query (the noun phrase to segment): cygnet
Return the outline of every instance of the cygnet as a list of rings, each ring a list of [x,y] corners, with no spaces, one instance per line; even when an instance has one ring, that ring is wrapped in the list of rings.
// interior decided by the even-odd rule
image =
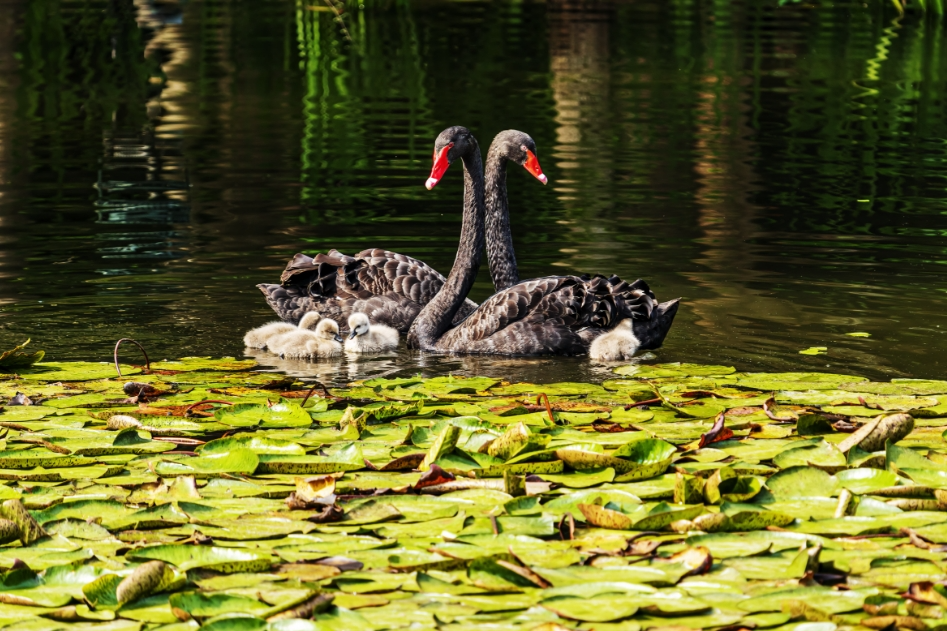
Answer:
[[[353,353],[377,353],[395,349],[398,345],[399,335],[396,329],[383,325],[371,324],[367,315],[363,313],[354,313],[349,316],[348,322],[351,333],[345,343],[345,351]]]
[[[315,357],[329,357],[341,355],[343,347],[338,325],[334,320],[328,319],[320,321],[315,331],[303,330],[299,331],[289,339],[284,338],[279,347],[280,355],[288,359],[299,359]]]
[[[307,312],[300,320],[298,326],[279,321],[271,322],[256,328],[252,329],[245,334],[244,341],[246,346],[261,349],[268,348],[272,349],[272,344],[279,337],[302,329],[313,330],[321,319],[321,315],[317,312]]]
[[[613,329],[597,337],[590,346],[589,354],[592,359],[603,361],[613,361],[630,359],[641,345],[633,332],[633,322],[631,318],[624,319]]]
[[[267,348],[268,342],[271,338],[296,330],[296,327],[291,324],[280,321],[274,321],[250,330],[245,334],[244,341],[246,346],[251,348],[262,349]]]
[[[326,319],[319,323],[314,334],[316,339],[308,341],[306,347],[308,356],[313,357],[332,357],[341,355],[343,348],[343,340],[339,333],[339,326],[334,320]]]
[[[267,349],[271,352],[281,355],[285,354],[283,348],[292,347],[296,348],[304,347],[307,342],[312,339],[313,331],[321,320],[321,315],[316,312],[307,312],[300,320],[298,326],[291,329],[290,331],[277,334],[271,337],[267,341]]]

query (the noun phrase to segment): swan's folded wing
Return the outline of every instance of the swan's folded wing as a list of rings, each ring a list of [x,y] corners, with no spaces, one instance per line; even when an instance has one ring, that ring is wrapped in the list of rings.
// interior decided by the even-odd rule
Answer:
[[[281,284],[288,284],[292,282],[294,278],[298,276],[311,274],[316,268],[313,258],[303,253],[297,253],[288,263],[281,275],[280,280]],[[308,284],[308,278],[305,283]]]
[[[346,274],[346,268],[358,264],[355,258],[341,254],[336,249],[324,254],[317,254],[314,258],[299,252],[289,262],[281,275],[280,282],[283,287],[294,287],[311,296],[334,296],[339,293],[339,276]]]
[[[357,257],[365,261],[375,273],[368,288],[379,294],[388,291],[394,291],[423,305],[430,301],[438,292],[445,281],[444,276],[423,262],[408,256],[381,249],[373,249],[360,252]]]
[[[377,248],[360,252],[355,256],[366,263],[366,269],[374,270],[371,277],[366,276],[359,279],[361,286],[369,289],[376,295],[392,294],[406,298],[414,302],[419,306],[418,310],[432,300],[441,289],[445,281],[445,277],[427,264],[409,256]],[[460,322],[477,309],[477,304],[467,298],[455,318],[454,323]]]
[[[495,294],[482,303],[457,329],[463,329],[462,337],[470,342],[485,339],[516,322],[530,316],[539,317],[537,308],[544,298],[566,287],[574,286],[577,280],[573,277],[545,277],[521,282]],[[551,300],[548,306],[551,310],[550,317],[554,318],[569,310],[568,307],[559,303],[555,300]],[[448,335],[456,335],[452,329]]]
[[[632,283],[628,283],[617,276],[606,277],[598,275],[582,278],[590,296],[595,300],[605,300],[608,294],[612,305],[607,308],[614,311],[609,316],[607,322],[602,323],[600,315],[594,318],[593,326],[602,326],[610,328],[608,323],[630,317],[636,320],[646,320],[650,318],[653,310],[657,303],[654,295],[645,281],[640,279]],[[601,313],[601,308],[592,310]]]
[[[296,324],[302,316],[311,311],[317,311],[324,317],[331,318],[337,321],[342,321],[344,316],[342,305],[335,299],[323,299],[317,300],[309,296],[305,288],[294,286],[285,286],[273,284],[261,284],[256,285],[264,295],[267,303],[282,320]]]

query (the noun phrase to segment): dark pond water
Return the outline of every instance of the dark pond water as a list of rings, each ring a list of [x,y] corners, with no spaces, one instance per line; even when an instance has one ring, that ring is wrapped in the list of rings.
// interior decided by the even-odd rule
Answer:
[[[386,1],[332,5],[333,0],[246,1],[0,0],[0,347],[30,338],[53,359],[107,359],[118,337],[135,337],[157,357],[243,354],[241,332],[272,317],[254,284],[274,281],[294,252],[381,246],[418,257],[447,272],[459,233],[460,171],[432,192],[424,190],[434,136],[451,123],[470,126],[485,147],[502,128],[518,128],[533,135],[550,185],[544,188],[523,171],[510,174],[514,237],[523,277],[569,272],[599,272],[646,278],[661,299],[682,296],[685,302],[659,360],[729,363],[748,370],[833,370],[880,376],[941,377],[947,360],[947,46],[944,23],[933,16],[897,15],[890,2],[836,3],[834,7],[699,0],[499,2]],[[342,379],[385,370],[478,372],[534,380],[589,379],[606,373],[582,359],[515,360],[423,358],[405,353],[351,364],[283,364],[286,370]],[[482,300],[491,290],[484,270],[472,296]],[[800,355],[809,346],[827,346],[825,355]]]

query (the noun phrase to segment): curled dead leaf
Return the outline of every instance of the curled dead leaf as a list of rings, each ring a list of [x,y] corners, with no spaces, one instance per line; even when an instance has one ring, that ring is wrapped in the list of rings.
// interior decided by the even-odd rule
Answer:
[[[719,412],[711,429],[707,432],[701,435],[698,448],[701,449],[713,443],[723,441],[732,438],[734,434],[732,430],[725,427],[725,412]]]
[[[713,564],[713,559],[709,549],[703,546],[688,548],[673,555],[667,559],[667,561],[681,564],[689,569],[685,576],[698,575],[709,572]]]

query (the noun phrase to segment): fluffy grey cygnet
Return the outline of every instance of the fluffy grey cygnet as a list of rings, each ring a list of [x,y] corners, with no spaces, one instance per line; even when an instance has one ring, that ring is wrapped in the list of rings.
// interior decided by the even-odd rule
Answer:
[[[245,345],[250,348],[263,349],[267,348],[267,343],[271,338],[296,330],[296,327],[291,324],[280,321],[274,321],[250,330],[245,334],[244,339]]]
[[[306,334],[311,334],[323,317],[318,313],[313,311],[305,314],[300,320],[298,326],[289,325],[290,329],[275,329],[264,341],[264,346],[261,348],[266,348],[271,352],[279,354],[282,352],[280,348],[288,344],[304,344],[309,338]]]
[[[377,353],[395,349],[398,345],[399,335],[396,329],[381,324],[371,324],[367,315],[363,313],[354,313],[348,317],[348,322],[351,333],[349,337],[345,342],[345,351],[353,353]]]
[[[631,317],[623,320],[613,329],[597,337],[590,346],[589,354],[592,359],[603,361],[613,361],[630,359],[638,349],[640,344],[633,332],[633,322]]]
[[[342,339],[339,334],[338,324],[332,319],[324,319],[319,323],[314,332],[307,330],[297,331],[298,335],[294,335],[292,339],[284,341],[280,346],[280,355],[288,359],[317,358],[339,356],[342,352]]]

